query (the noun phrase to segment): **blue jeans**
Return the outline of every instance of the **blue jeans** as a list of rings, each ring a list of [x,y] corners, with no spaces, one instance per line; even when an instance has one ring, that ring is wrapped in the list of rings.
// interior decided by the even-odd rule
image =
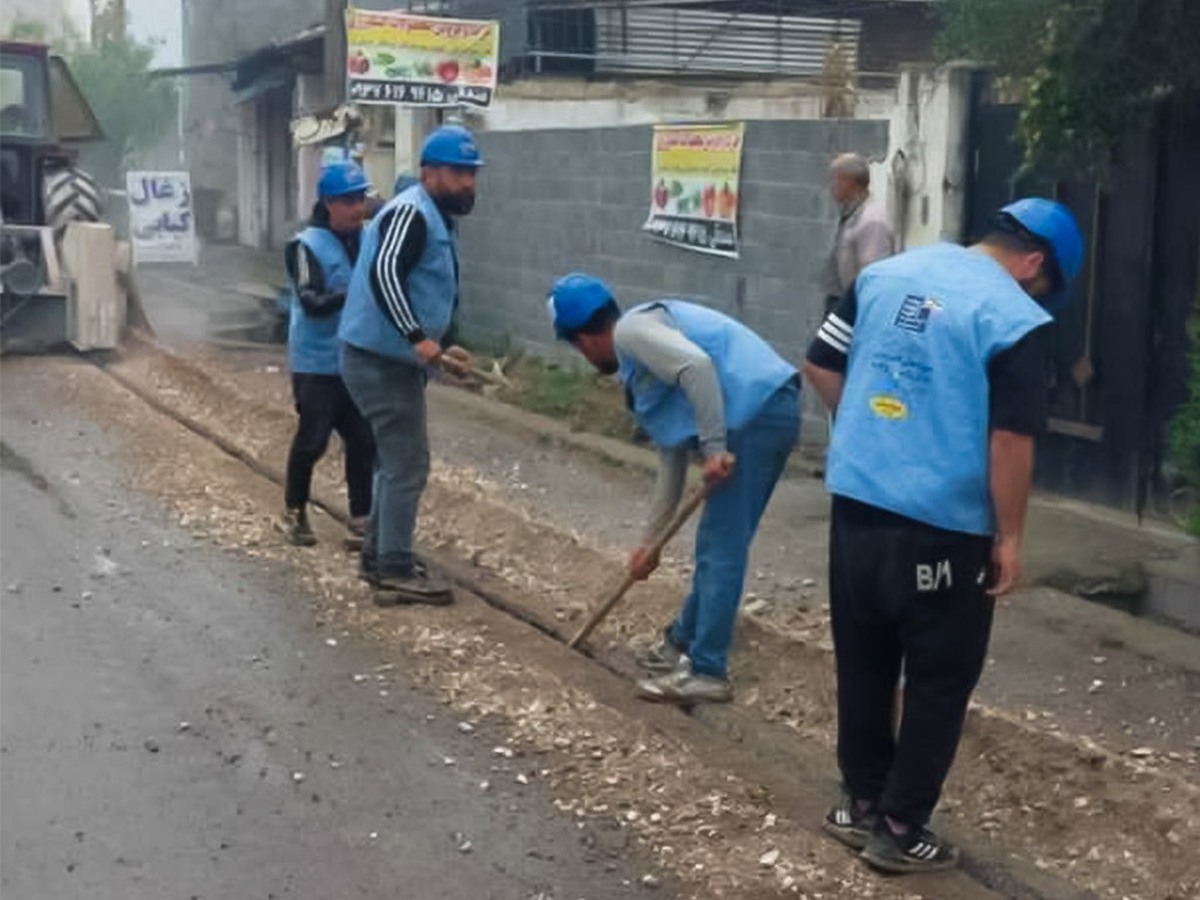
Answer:
[[[790,453],[799,438],[799,387],[793,382],[776,392],[755,419],[738,431],[729,433],[728,449],[736,458],[733,476],[708,499],[696,534],[694,584],[678,617],[666,631],[667,640],[690,657],[694,674],[724,678],[748,561],[749,550],[758,525]]]
[[[358,409],[369,423],[377,447],[371,510],[364,536],[361,560],[362,571],[380,576],[408,576],[412,574],[414,561],[413,541],[420,498],[426,485],[430,466],[425,397],[426,372],[417,366],[365,351],[349,345],[343,345],[342,378]]]

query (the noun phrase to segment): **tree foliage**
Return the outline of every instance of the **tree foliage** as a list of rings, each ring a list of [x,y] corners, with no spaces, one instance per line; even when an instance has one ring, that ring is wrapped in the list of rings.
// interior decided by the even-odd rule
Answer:
[[[1185,482],[1200,490],[1200,286],[1198,286],[1192,315],[1188,324],[1188,332],[1191,348],[1189,357],[1190,363],[1189,388],[1190,398],[1178,411],[1172,423],[1170,435],[1171,456]],[[1193,533],[1200,535],[1200,509],[1196,509],[1187,525]]]
[[[47,28],[43,23],[19,17],[7,28],[4,34],[4,39],[6,40],[42,43],[46,42]]]
[[[1103,168],[1123,135],[1148,121],[1158,100],[1169,95],[1186,104],[1200,99],[1200,4],[1197,0],[942,0],[942,55],[968,57],[993,64],[999,74],[1013,77],[1021,87],[1020,135],[1026,146],[1028,162]]]
[[[173,85],[165,79],[151,79],[149,74],[156,50],[156,44],[139,42],[126,35],[123,4],[111,4],[96,13],[90,42],[73,31],[53,50],[62,55],[94,112],[105,134],[105,141],[88,146],[84,152],[85,165],[98,180],[109,185],[119,185],[126,168],[137,160],[138,154],[152,149],[174,124],[177,113],[177,96]],[[43,43],[47,41],[45,25],[37,21],[20,18],[6,30],[5,38]]]
[[[106,141],[90,148],[87,154],[87,164],[99,179],[110,184],[118,184],[125,168],[135,161],[139,152],[149,151],[175,123],[177,98],[173,85],[168,80],[148,78],[156,47],[127,37],[100,32],[92,44],[72,40],[64,50],[64,57],[105,132]]]

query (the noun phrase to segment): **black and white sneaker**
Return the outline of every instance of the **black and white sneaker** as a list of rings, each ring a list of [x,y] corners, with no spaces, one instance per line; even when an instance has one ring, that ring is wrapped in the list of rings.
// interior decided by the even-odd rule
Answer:
[[[885,872],[897,874],[938,871],[955,867],[959,858],[959,850],[954,845],[940,838],[927,828],[910,828],[905,834],[896,834],[882,817],[876,824],[861,855],[864,861],[873,867]]]
[[[865,809],[848,795],[844,795],[841,801],[828,812],[822,826],[825,831],[839,841],[852,849],[861,850],[866,846],[877,821],[877,815],[872,806],[868,805]]]

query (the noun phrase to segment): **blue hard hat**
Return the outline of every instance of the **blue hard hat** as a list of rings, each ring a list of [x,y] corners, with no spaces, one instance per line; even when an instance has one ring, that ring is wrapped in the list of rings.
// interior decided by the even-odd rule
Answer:
[[[361,166],[349,161],[342,161],[322,166],[318,182],[318,194],[321,200],[331,198],[366,193],[371,186]]]
[[[561,340],[568,340],[573,333],[588,322],[597,311],[614,301],[613,291],[605,282],[594,276],[582,273],[571,273],[559,279],[554,285],[548,297],[547,306],[556,335]]]
[[[1018,200],[1002,208],[999,215],[1009,217],[1048,247],[1052,256],[1053,268],[1057,269],[1057,283],[1051,293],[1042,299],[1042,304],[1049,310],[1054,311],[1063,308],[1069,300],[1072,282],[1077,278],[1082,268],[1085,254],[1084,240],[1073,214],[1064,204],[1044,198],[1031,197]]]
[[[470,168],[478,168],[484,165],[473,135],[467,128],[457,125],[447,125],[438,128],[427,137],[422,147],[420,162],[422,166],[454,166]]]

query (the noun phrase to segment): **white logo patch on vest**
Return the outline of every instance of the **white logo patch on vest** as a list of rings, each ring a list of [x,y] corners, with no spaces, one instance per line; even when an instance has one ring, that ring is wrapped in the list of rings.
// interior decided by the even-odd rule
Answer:
[[[942,560],[935,564],[917,564],[916,569],[916,575],[917,591],[922,592],[933,592],[952,587],[952,572],[950,560]]]
[[[939,301],[931,297],[923,297],[910,294],[905,297],[893,323],[896,327],[916,333],[924,333],[932,315],[942,310],[942,306]]]

